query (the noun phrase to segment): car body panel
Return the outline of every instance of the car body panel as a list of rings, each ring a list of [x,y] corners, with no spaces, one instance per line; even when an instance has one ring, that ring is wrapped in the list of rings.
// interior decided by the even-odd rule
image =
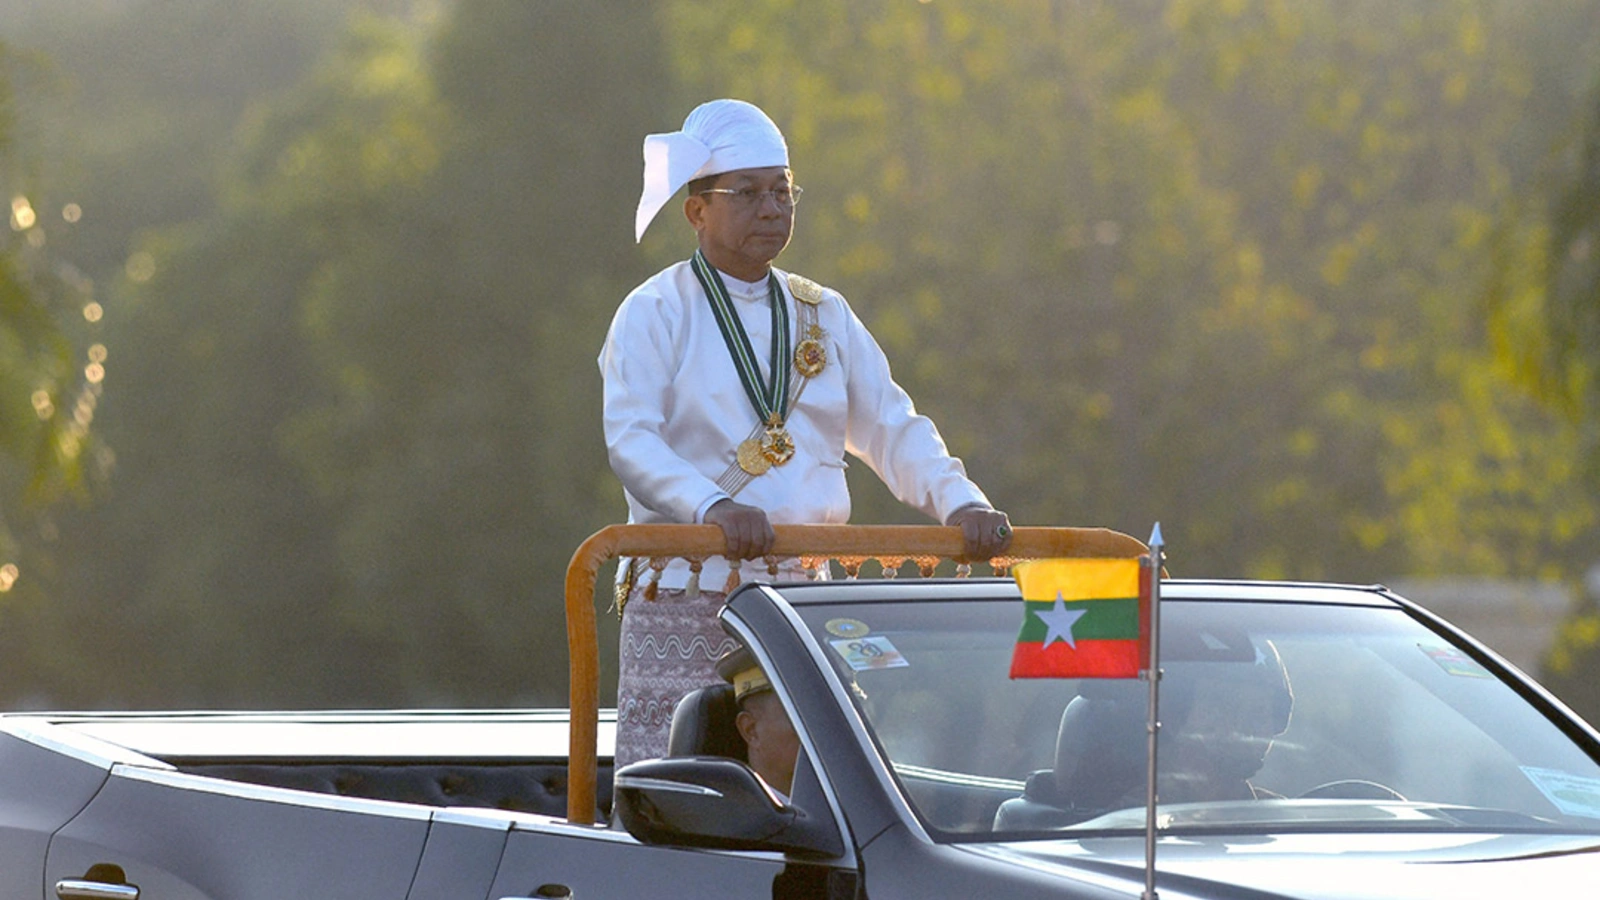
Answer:
[[[708,897],[771,897],[773,881],[787,865],[779,853],[740,853],[643,846],[624,833],[602,827],[584,828],[563,825],[542,827],[518,824],[508,836],[505,853],[490,892],[491,897],[529,897],[545,884],[568,888],[573,897],[640,897],[691,900]]]
[[[508,816],[478,811],[446,809],[433,814],[426,842],[407,900],[458,900],[490,896],[490,888],[501,860],[512,824]]]
[[[59,746],[45,746],[12,733],[0,732],[0,874],[0,900],[36,900],[43,895],[46,876],[45,857],[51,835],[78,814],[105,782],[110,767],[63,752]]]
[[[190,898],[313,896],[434,900],[487,896],[514,822],[567,826],[560,819],[439,803],[394,802],[342,794],[326,773],[390,774],[389,784],[361,786],[377,791],[459,770],[546,781],[559,809],[568,727],[566,710],[259,711],[29,713],[0,714],[0,829],[0,900],[54,898],[57,881],[80,878],[96,863],[113,863],[147,896]],[[278,772],[282,786],[211,777],[195,772]],[[601,722],[601,751],[608,757],[615,718]]]
[[[428,834],[430,812],[422,808],[245,785],[173,772],[118,766],[88,806],[52,839],[45,873],[47,882],[81,876],[94,863],[114,862],[148,895],[171,900],[270,900],[274,898],[323,896],[354,900],[405,897],[417,869]]]
[[[1453,900],[1495,900],[1526,895],[1532,885],[1592,885],[1600,849],[1597,838],[1472,834],[1318,834],[1261,836],[1247,841],[1223,836],[1162,840],[1158,847],[1158,889],[1165,895],[1218,896],[1241,888],[1296,900],[1375,900],[1398,897],[1447,897]],[[1048,871],[1067,871],[1080,878],[1086,862],[1105,872],[1117,872],[1130,882],[1143,878],[1143,837],[1099,839],[1090,850],[1077,842],[961,845],[961,851],[1010,864]]]

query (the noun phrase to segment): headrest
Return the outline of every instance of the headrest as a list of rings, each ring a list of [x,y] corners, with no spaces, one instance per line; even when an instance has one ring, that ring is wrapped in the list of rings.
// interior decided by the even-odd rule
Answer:
[[[1063,710],[1058,733],[1054,772],[1058,794],[1074,808],[1105,809],[1116,805],[1126,793],[1144,781],[1147,756],[1147,712],[1144,682],[1128,680],[1094,681]]]

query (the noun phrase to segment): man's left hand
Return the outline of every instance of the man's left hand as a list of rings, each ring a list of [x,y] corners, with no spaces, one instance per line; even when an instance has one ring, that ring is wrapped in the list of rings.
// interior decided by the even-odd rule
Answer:
[[[962,528],[964,544],[964,555],[967,561],[985,561],[1002,554],[1009,548],[1012,538],[1012,531],[1008,517],[1004,512],[982,506],[967,506],[953,512],[945,524]]]

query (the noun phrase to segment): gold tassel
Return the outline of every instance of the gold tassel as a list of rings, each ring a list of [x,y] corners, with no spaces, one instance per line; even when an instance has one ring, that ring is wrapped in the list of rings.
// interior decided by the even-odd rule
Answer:
[[[742,560],[731,560],[730,572],[723,589],[724,595],[731,595],[742,582],[741,571]]]
[[[637,576],[636,560],[632,558],[623,558],[619,564],[623,567],[614,589],[614,597],[612,607],[616,614],[619,621],[622,619],[626,606],[630,598]]]

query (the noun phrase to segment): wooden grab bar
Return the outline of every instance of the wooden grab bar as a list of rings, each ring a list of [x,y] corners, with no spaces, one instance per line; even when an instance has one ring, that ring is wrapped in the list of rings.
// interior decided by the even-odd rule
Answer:
[[[610,525],[589,537],[577,548],[567,569],[565,596],[569,659],[569,716],[568,819],[571,824],[594,825],[596,798],[599,681],[595,589],[598,570],[605,562],[620,557],[674,557],[706,559],[723,554],[723,532],[715,525]],[[947,526],[775,525],[776,541],[773,552],[778,557],[869,558],[935,557],[951,560],[962,559],[963,543],[961,528]],[[1113,530],[1093,528],[1016,527],[1005,561],[1067,557],[1135,557],[1149,549],[1135,538]]]

